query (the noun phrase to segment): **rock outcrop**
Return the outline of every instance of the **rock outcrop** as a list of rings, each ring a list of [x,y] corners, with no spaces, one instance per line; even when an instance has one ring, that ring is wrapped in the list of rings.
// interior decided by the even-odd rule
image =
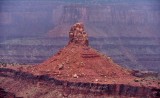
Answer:
[[[5,91],[3,88],[0,88],[0,98],[24,98],[22,97],[16,97],[15,94]]]
[[[88,36],[84,29],[84,25],[81,23],[77,23],[73,25],[70,30],[69,35],[69,39],[70,39],[69,43],[73,43],[81,45],[86,45],[87,47],[89,43],[88,42]]]
[[[70,31],[69,34],[69,41],[68,45],[67,45],[56,54],[55,55],[38,66],[35,67],[31,69],[33,73],[38,74],[50,74],[54,77],[56,77],[59,79],[71,80],[75,81],[80,81],[85,82],[83,81],[90,82],[94,82],[101,81],[105,82],[104,79],[104,77],[109,78],[107,79],[112,78],[109,80],[112,84],[112,81],[114,81],[114,77],[115,78],[119,79],[123,77],[127,79],[127,78],[130,79],[134,78],[129,74],[131,74],[129,70],[125,69],[118,65],[113,62],[109,57],[105,56],[89,46],[89,43],[87,34],[84,29],[84,25],[81,23],[77,23],[72,26]],[[80,77],[75,80],[75,78],[73,77]]]
[[[3,76],[7,77],[0,80],[0,81],[4,81],[4,82],[0,84],[3,88],[6,87],[10,90],[16,94],[22,92],[25,94],[21,95],[23,97],[14,97],[14,95],[5,91],[3,90],[5,89],[0,89],[0,98],[38,98],[40,97],[45,98],[46,94],[48,96],[47,98],[53,98],[54,95],[57,98],[61,98],[65,96],[65,97],[70,98],[79,98],[83,98],[80,96],[84,96],[88,98],[110,98],[114,97],[119,98],[159,98],[160,94],[160,89],[156,88],[151,88],[134,86],[125,84],[102,84],[98,83],[82,82],[74,82],[59,80],[55,78],[52,78],[47,75],[42,75],[36,76],[29,73],[21,72],[23,71],[18,71],[11,69],[4,68],[0,68],[0,72],[2,72],[2,75],[1,73],[0,77],[5,77]],[[33,88],[36,88],[36,90],[31,94],[26,95],[26,92],[27,94],[29,90],[33,90]],[[7,85],[5,84],[9,82],[13,82],[12,83]],[[58,95],[60,96],[61,94],[61,97],[58,97]],[[76,76],[75,80],[77,78]],[[47,89],[47,90],[43,90],[45,89]],[[9,77],[9,81],[8,79]]]
[[[42,75],[47,74],[57,79],[62,80],[76,82],[87,82],[92,83],[111,84],[116,84],[114,83],[121,84],[128,84],[136,86],[141,86],[141,84],[139,81],[143,80],[139,78],[137,83],[135,80],[137,77],[134,76],[132,71],[128,69],[124,68],[113,62],[111,58],[102,54],[96,50],[90,47],[87,34],[84,29],[84,25],[81,23],[77,23],[72,26],[70,31],[69,32],[69,40],[68,45],[67,45],[52,57],[45,61],[41,64],[37,66],[33,67],[32,67],[27,71],[37,75]],[[151,82],[149,79],[149,81],[142,85],[148,86],[148,84],[146,83]],[[155,84],[153,82],[152,86]]]

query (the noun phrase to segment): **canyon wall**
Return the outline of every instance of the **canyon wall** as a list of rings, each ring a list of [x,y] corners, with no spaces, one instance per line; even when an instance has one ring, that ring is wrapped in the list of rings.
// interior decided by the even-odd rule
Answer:
[[[128,37],[121,37],[102,38],[95,38],[89,37],[90,45],[92,47],[97,49],[101,52],[112,58],[114,62],[115,62],[125,67],[136,69],[149,70],[160,72],[159,64],[160,62],[160,55],[159,49],[160,49],[158,41],[160,41],[160,39],[150,38],[140,38],[132,37],[134,38]],[[58,38],[19,38],[6,41],[0,44],[0,51],[1,55],[0,60],[1,58],[1,63],[8,63],[33,64],[37,64],[43,62],[57,52],[65,46],[69,40],[70,39],[65,37],[62,37]]]
[[[0,27],[1,35],[2,36],[14,36],[12,37],[21,36],[45,36],[46,32],[60,25],[74,24],[76,22],[81,21],[85,23],[91,29],[95,28],[98,32],[102,32],[104,35],[111,36],[147,36],[157,36],[158,32],[160,31],[158,27],[160,23],[160,18],[159,20],[160,14],[159,7],[160,2],[156,1],[158,0],[152,0],[158,2],[151,2],[143,0],[133,2],[121,2],[121,1],[114,3],[115,2],[110,3],[103,1],[94,3],[93,1],[89,3],[89,1],[81,0],[82,4],[78,3],[66,2],[62,0],[62,2],[54,1],[45,1],[41,2],[27,1],[13,1],[8,2],[2,1],[0,2],[1,6],[0,17],[0,21],[1,29]]]

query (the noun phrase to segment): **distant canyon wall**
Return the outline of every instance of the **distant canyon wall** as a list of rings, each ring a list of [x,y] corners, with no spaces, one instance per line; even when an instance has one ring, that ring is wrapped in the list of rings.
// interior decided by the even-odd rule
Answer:
[[[92,26],[101,30],[105,33],[116,33],[113,35],[116,35],[118,31],[119,32],[124,32],[125,35],[130,33],[130,37],[131,36],[135,34],[129,32],[135,31],[133,32],[139,32],[144,34],[144,32],[150,32],[146,34],[150,35],[148,36],[156,35],[160,30],[158,26],[160,23],[160,8],[158,3],[143,3],[137,4],[128,3],[130,4],[125,3],[99,4],[72,4],[74,3],[69,4],[52,2],[48,3],[47,2],[47,1],[43,3],[29,2],[25,4],[25,2],[21,3],[21,5],[17,3],[11,4],[2,5],[0,13],[0,26],[1,24],[0,31],[2,32],[0,36],[15,36],[45,36],[46,32],[47,32],[52,29],[53,29],[57,26],[62,25],[73,24],[76,22],[83,22],[91,28]],[[151,33],[157,33],[155,34],[149,34]],[[139,36],[136,33],[135,36]]]
[[[153,24],[160,24],[160,18],[159,20],[160,12],[158,6],[159,6],[158,4],[152,5],[153,4],[145,5],[145,4],[143,5],[139,4],[141,5],[129,4],[130,5],[124,4],[108,4],[104,5],[91,5],[93,6],[87,5],[70,5],[64,6],[63,12],[64,11],[62,20],[64,21],[62,22],[72,22],[83,21],[89,23],[95,22],[96,23],[114,24],[120,24],[135,25],[140,24],[138,25]]]

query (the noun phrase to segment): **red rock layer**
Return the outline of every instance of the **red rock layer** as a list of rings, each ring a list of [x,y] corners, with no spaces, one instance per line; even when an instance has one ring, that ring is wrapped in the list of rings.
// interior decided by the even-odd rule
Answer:
[[[113,83],[117,82],[117,81],[121,83],[124,79],[125,80],[131,81],[133,78],[130,71],[121,67],[113,62],[110,58],[100,53],[96,50],[88,46],[89,45],[87,33],[85,32],[83,24],[79,23],[76,23],[76,24],[72,26],[70,31],[69,34],[70,41],[69,39],[69,44],[52,57],[41,64],[31,69],[34,74],[48,74],[59,79],[70,80],[74,81],[91,82]]]

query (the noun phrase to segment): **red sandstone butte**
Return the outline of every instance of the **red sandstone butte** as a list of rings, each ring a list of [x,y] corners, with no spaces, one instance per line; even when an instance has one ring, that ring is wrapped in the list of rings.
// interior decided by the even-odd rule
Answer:
[[[111,58],[104,55],[89,46],[88,36],[86,32],[82,23],[75,23],[71,28],[69,32],[69,40],[68,45],[67,45],[52,57],[45,61],[41,64],[37,66],[32,67],[27,71],[31,72],[36,75],[42,75],[46,74],[50,76],[60,80],[64,80],[76,82],[88,82],[92,83],[109,84],[127,84],[137,86],[141,86],[142,84],[139,82],[135,82],[136,80],[138,81],[142,79],[132,75],[132,70],[131,70],[124,68],[113,62]],[[157,87],[156,86],[158,85],[154,83],[150,85],[149,86]],[[147,83],[143,83],[143,87],[144,86],[148,86]]]
[[[42,64],[34,66],[33,65],[23,66],[22,65],[18,66],[8,66],[0,68],[0,88],[3,90],[0,92],[0,96],[8,96],[7,92],[4,92],[4,87],[8,91],[13,93],[20,98],[41,98],[39,97],[48,98],[62,98],[66,97],[71,98],[110,98],[114,97],[119,98],[159,98],[160,94],[160,84],[159,86],[160,81],[154,77],[155,78],[149,77],[136,77],[139,76],[144,76],[138,71],[134,71],[124,68],[117,64],[113,62],[111,58],[104,55],[89,46],[88,36],[86,32],[82,23],[77,23],[72,26],[69,32],[69,41],[67,45],[52,57],[42,63]],[[17,97],[12,97],[15,98]]]

